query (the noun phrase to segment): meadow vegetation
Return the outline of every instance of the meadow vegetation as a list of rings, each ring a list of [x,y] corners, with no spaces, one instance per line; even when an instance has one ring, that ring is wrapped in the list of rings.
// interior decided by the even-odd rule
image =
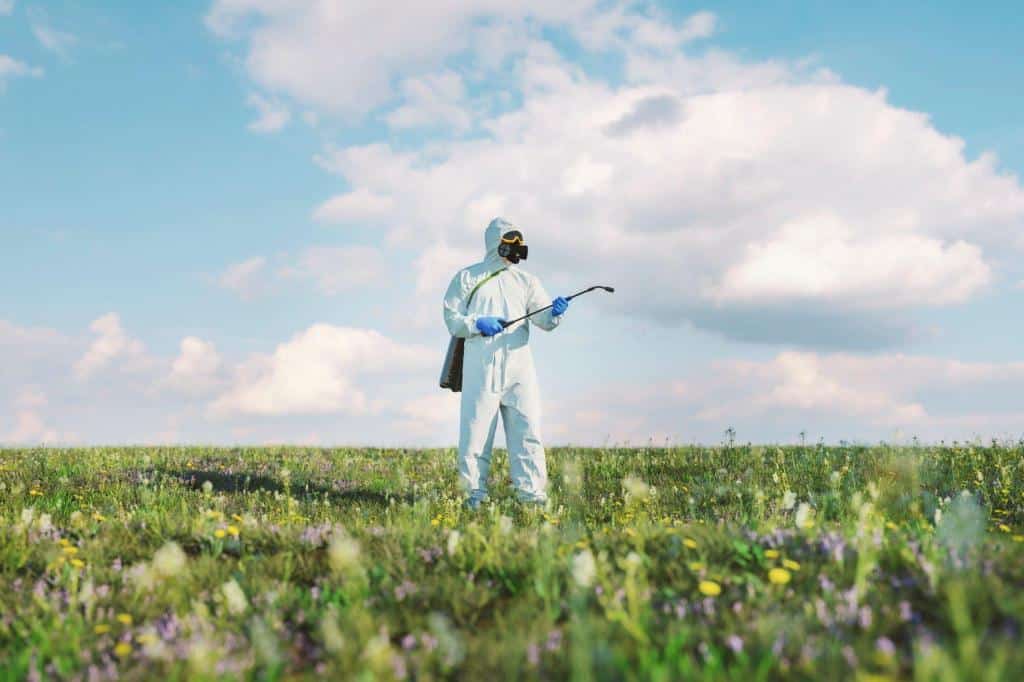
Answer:
[[[0,679],[444,679],[713,680],[823,679],[1016,680],[1024,669],[1024,443],[940,446],[744,446],[557,449],[548,452],[552,501],[547,512],[519,507],[508,485],[504,452],[496,455],[492,501],[475,513],[462,508],[452,450],[311,449],[303,447],[26,449],[0,451]]]

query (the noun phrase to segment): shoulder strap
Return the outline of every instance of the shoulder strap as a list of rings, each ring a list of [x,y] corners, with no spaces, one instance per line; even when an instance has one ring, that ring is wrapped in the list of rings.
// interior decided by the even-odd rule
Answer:
[[[483,279],[474,286],[466,300],[466,305],[467,309],[473,297],[478,289],[484,284],[506,270],[508,268],[502,268],[487,276],[487,277]]]

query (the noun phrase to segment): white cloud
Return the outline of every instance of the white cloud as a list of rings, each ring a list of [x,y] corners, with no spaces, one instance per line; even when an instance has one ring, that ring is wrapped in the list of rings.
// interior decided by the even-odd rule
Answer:
[[[0,54],[0,94],[5,90],[7,81],[14,78],[25,77],[41,77],[44,72],[42,68],[36,67],[32,67],[7,55]]]
[[[399,107],[387,115],[386,120],[392,128],[424,128],[436,126],[449,126],[457,131],[466,131],[472,124],[472,112],[467,109],[467,95],[462,77],[453,71],[447,70],[443,72],[405,80],[401,86],[403,102]]]
[[[130,337],[122,327],[119,315],[111,312],[91,322],[90,328],[96,337],[84,355],[75,363],[74,370],[77,378],[85,380],[119,360],[125,362],[125,366],[130,369],[138,368],[145,360],[145,348],[141,341]]]
[[[166,384],[172,388],[187,395],[203,395],[217,389],[223,384],[222,369],[222,360],[214,344],[189,335],[181,341],[179,354],[172,362],[170,372],[166,379]]]
[[[813,439],[865,441],[890,440],[897,432],[931,441],[1024,435],[1017,395],[1024,387],[1024,363],[969,363],[943,358],[894,354],[865,357],[843,353],[783,352],[766,361],[722,360],[678,378],[647,385],[610,385],[575,396],[548,399],[551,442],[598,444],[606,441],[642,443],[658,433],[674,442],[716,442],[730,426],[736,429],[741,439],[757,442],[794,441],[803,430]]]
[[[276,348],[273,354],[253,356],[239,366],[232,386],[211,404],[211,414],[286,415],[338,413],[357,415],[372,414],[383,406],[373,397],[379,395],[388,377],[431,366],[437,361],[430,349],[401,344],[373,330],[316,324]]]
[[[276,132],[284,128],[290,120],[291,114],[287,106],[275,99],[270,99],[252,92],[247,99],[247,104],[257,110],[258,118],[248,125],[249,130],[259,133],[267,133]]]
[[[267,263],[265,257],[254,257],[241,262],[230,265],[218,279],[219,285],[235,293],[244,299],[249,299],[255,296],[257,292],[264,287],[264,270]]]
[[[0,0],[0,16],[10,15],[13,11],[15,4],[15,0]]]
[[[572,0],[552,3],[547,0],[444,0],[428,3],[407,3],[398,8],[391,4],[367,0],[345,2],[290,0],[216,0],[206,18],[206,26],[221,38],[245,41],[244,64],[250,78],[264,90],[290,96],[300,102],[328,112],[346,114],[363,114],[392,99],[397,77],[419,76],[437,69],[445,59],[476,47],[474,39],[478,31],[531,21],[541,24],[573,25],[590,17],[596,0]],[[493,45],[478,46],[483,50],[495,50]]]
[[[53,28],[45,12],[30,8],[29,15],[31,30],[41,46],[65,59],[69,56],[70,49],[77,43],[77,38],[72,34]]]
[[[58,433],[53,429],[47,426],[43,418],[37,412],[30,410],[20,410],[14,416],[14,422],[13,429],[4,435],[2,439],[6,443],[18,444],[53,443],[59,439]]]
[[[322,222],[345,223],[368,223],[373,224],[383,217],[391,214],[394,203],[393,199],[389,196],[378,194],[361,188],[350,192],[333,197],[319,206],[314,213],[314,219]]]
[[[383,279],[386,268],[385,260],[379,248],[363,246],[347,246],[345,247],[312,247],[304,251],[298,258],[296,264],[283,268],[280,273],[283,277],[306,279],[312,280],[319,291],[325,295],[332,296],[378,283]]]
[[[45,407],[49,403],[46,394],[37,386],[24,386],[15,397],[13,403],[15,407],[27,410],[32,410]]]
[[[390,227],[387,238],[396,245],[425,230],[453,248],[477,250],[482,227],[499,212],[523,226],[534,253],[572,254],[559,263],[581,283],[598,273],[622,289],[616,304],[636,315],[671,321],[684,320],[740,337],[736,321],[758,304],[763,323],[743,338],[816,344],[814,335],[841,322],[850,330],[837,343],[850,346],[891,343],[907,332],[897,329],[906,310],[968,301],[991,281],[993,266],[1015,247],[1024,217],[1024,192],[1014,177],[1000,173],[989,156],[966,160],[961,140],[938,133],[925,116],[889,105],[884,95],[790,71],[781,84],[774,73],[729,76],[728,89],[689,96],[672,82],[612,87],[590,80],[548,53],[524,66],[524,106],[481,122],[490,137],[446,143],[445,152],[396,150],[380,144],[332,150],[320,158],[321,165],[344,177],[352,189],[334,202],[373,197],[375,219]],[[877,328],[893,328],[883,340],[863,341]]]

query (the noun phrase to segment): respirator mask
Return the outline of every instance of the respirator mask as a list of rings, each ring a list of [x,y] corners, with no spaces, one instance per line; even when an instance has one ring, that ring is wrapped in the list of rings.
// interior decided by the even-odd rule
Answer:
[[[525,242],[522,233],[517,230],[507,231],[502,237],[498,249],[498,255],[514,264],[520,261],[528,259],[528,247]]]

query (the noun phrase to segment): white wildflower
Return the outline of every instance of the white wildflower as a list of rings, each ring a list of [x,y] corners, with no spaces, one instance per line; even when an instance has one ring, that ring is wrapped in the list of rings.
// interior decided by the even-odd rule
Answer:
[[[572,573],[574,582],[581,588],[588,588],[593,585],[596,575],[596,563],[593,554],[588,548],[574,555],[572,566]]]
[[[239,615],[245,612],[248,607],[248,601],[242,589],[233,578],[221,586],[221,592],[228,610],[232,615]]]
[[[457,530],[452,529],[448,535],[447,542],[447,554],[451,557],[455,556],[461,537],[461,533]]]
[[[792,509],[796,503],[796,495],[792,491],[788,490],[783,494],[782,505],[782,509],[787,511]]]
[[[157,575],[161,577],[168,578],[176,576],[182,573],[186,569],[187,558],[183,550],[176,542],[169,541],[155,553],[152,562],[153,568]]]
[[[343,529],[338,529],[333,535],[328,548],[328,557],[331,568],[336,572],[342,573],[359,566],[360,548],[358,541],[350,537]]]

